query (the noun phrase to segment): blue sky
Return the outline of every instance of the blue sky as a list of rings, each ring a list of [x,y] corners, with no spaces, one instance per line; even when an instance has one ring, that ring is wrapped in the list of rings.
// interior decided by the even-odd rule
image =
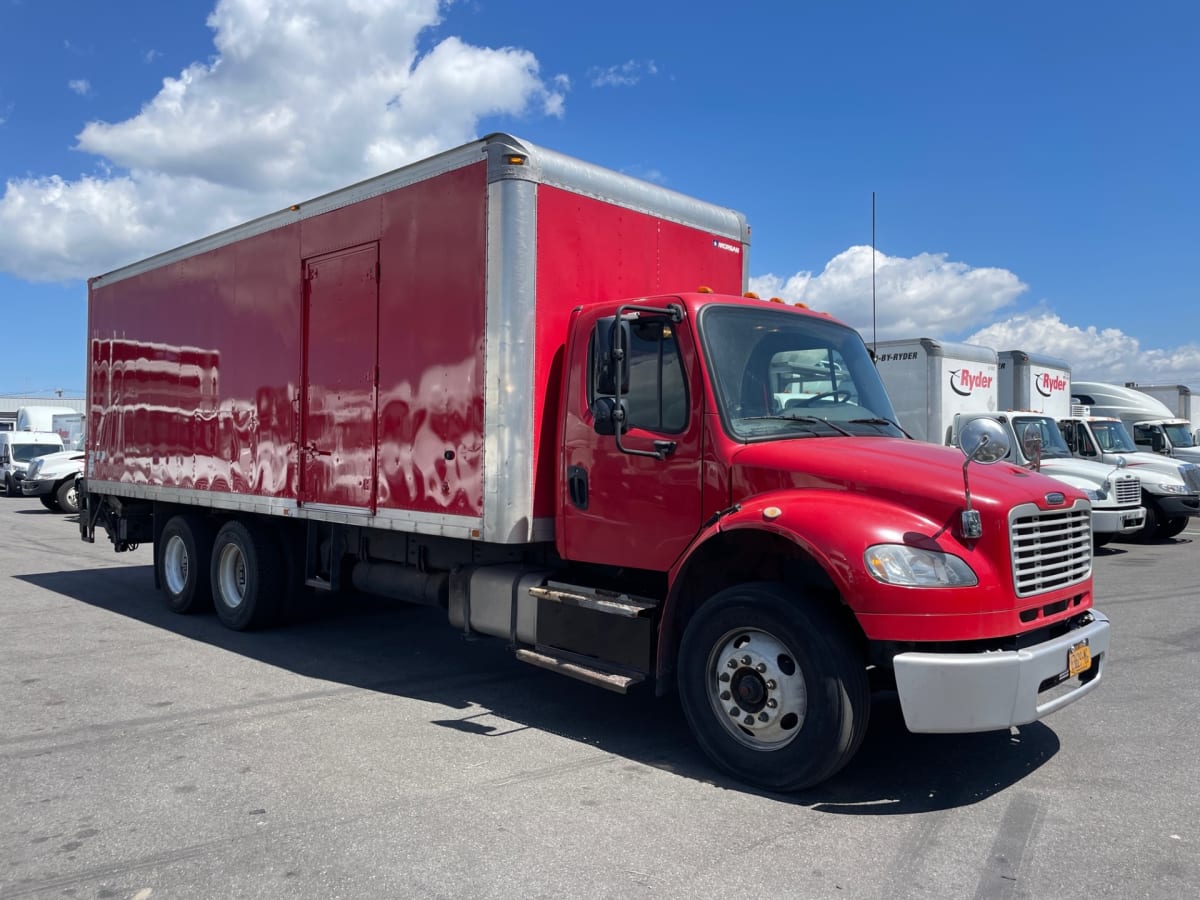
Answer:
[[[612,0],[604,4],[413,0],[0,0],[0,335],[0,394],[83,390],[86,277],[497,130],[744,211],[752,227],[751,287],[832,312],[871,336],[871,194],[877,193],[877,338],[927,336],[1063,356],[1080,379],[1190,384],[1200,390],[1200,305],[1196,291],[1200,141],[1200,5],[1181,2],[1144,4],[747,2]]]

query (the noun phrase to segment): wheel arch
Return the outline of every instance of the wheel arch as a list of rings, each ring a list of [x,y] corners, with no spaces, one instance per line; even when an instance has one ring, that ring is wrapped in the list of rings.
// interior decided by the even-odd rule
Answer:
[[[675,573],[661,617],[656,662],[656,691],[665,694],[675,682],[673,677],[683,633],[692,616],[713,596],[733,585],[750,582],[775,582],[790,588],[797,601],[815,605],[843,626],[854,644],[866,659],[866,637],[833,578],[815,555],[787,534],[756,527],[742,527],[719,531],[714,526],[710,533],[694,545]]]

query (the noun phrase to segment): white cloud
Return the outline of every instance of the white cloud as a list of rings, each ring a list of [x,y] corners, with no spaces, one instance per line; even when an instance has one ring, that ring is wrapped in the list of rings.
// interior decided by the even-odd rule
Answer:
[[[522,49],[476,47],[450,36],[419,54],[418,36],[440,22],[440,0],[219,0],[207,22],[214,33],[215,56],[163,81],[161,90],[134,117],[118,123],[89,122],[79,134],[77,148],[101,159],[96,171],[73,180],[60,174],[8,180],[0,204],[0,269],[32,281],[85,277],[473,139],[481,116],[562,116],[568,80],[556,76],[543,81],[535,55]]]
[[[923,253],[910,258],[892,257],[875,250],[875,333],[878,339],[950,335],[978,325],[1015,301],[1027,288],[1014,273],[1000,268],[972,267],[964,263],[949,261],[946,254]],[[872,336],[872,249],[868,246],[853,246],[834,257],[819,274],[804,271],[785,278],[771,274],[750,278],[750,288],[764,298],[774,296],[829,313],[860,330],[869,341]]]
[[[1200,381],[1200,345],[1193,343],[1170,349],[1142,349],[1139,341],[1117,328],[1078,327],[1063,322],[1058,315],[1046,310],[1018,315],[976,331],[966,341],[1003,350],[1016,349],[1058,357],[1070,363],[1074,379],[1113,382],[1137,381],[1145,383],[1194,383]]]
[[[81,96],[87,96],[91,94],[92,89],[90,83],[87,79],[73,79],[68,82],[68,88],[73,92]]]
[[[630,60],[624,63],[605,68],[597,67],[592,68],[588,73],[593,87],[626,87],[633,86],[639,83],[643,77],[656,75],[658,71],[657,67],[653,60],[642,62]]]

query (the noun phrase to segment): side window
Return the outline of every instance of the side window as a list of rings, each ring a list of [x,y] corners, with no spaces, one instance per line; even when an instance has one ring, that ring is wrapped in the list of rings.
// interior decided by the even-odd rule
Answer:
[[[671,323],[659,319],[633,322],[631,330],[629,394],[625,398],[630,427],[667,433],[679,433],[685,429],[688,419],[688,399],[685,374],[678,346]]]
[[[1075,430],[1073,425],[1065,425],[1060,422],[1059,429],[1061,434],[1069,449],[1074,453],[1079,452],[1078,443]]]
[[[1135,425],[1133,437],[1135,443],[1148,446],[1152,445],[1152,434],[1155,429],[1148,427]]]

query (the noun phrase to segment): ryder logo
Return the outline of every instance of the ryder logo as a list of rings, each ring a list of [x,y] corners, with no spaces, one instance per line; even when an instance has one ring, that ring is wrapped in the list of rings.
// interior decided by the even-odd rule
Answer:
[[[971,396],[976,389],[990,389],[994,379],[992,375],[982,372],[973,372],[968,369],[950,371],[950,386],[955,393],[961,396]]]
[[[1036,389],[1041,396],[1048,398],[1052,397],[1055,392],[1065,392],[1068,388],[1068,380],[1063,376],[1045,372],[1040,375],[1035,375],[1034,380],[1034,384]]]

